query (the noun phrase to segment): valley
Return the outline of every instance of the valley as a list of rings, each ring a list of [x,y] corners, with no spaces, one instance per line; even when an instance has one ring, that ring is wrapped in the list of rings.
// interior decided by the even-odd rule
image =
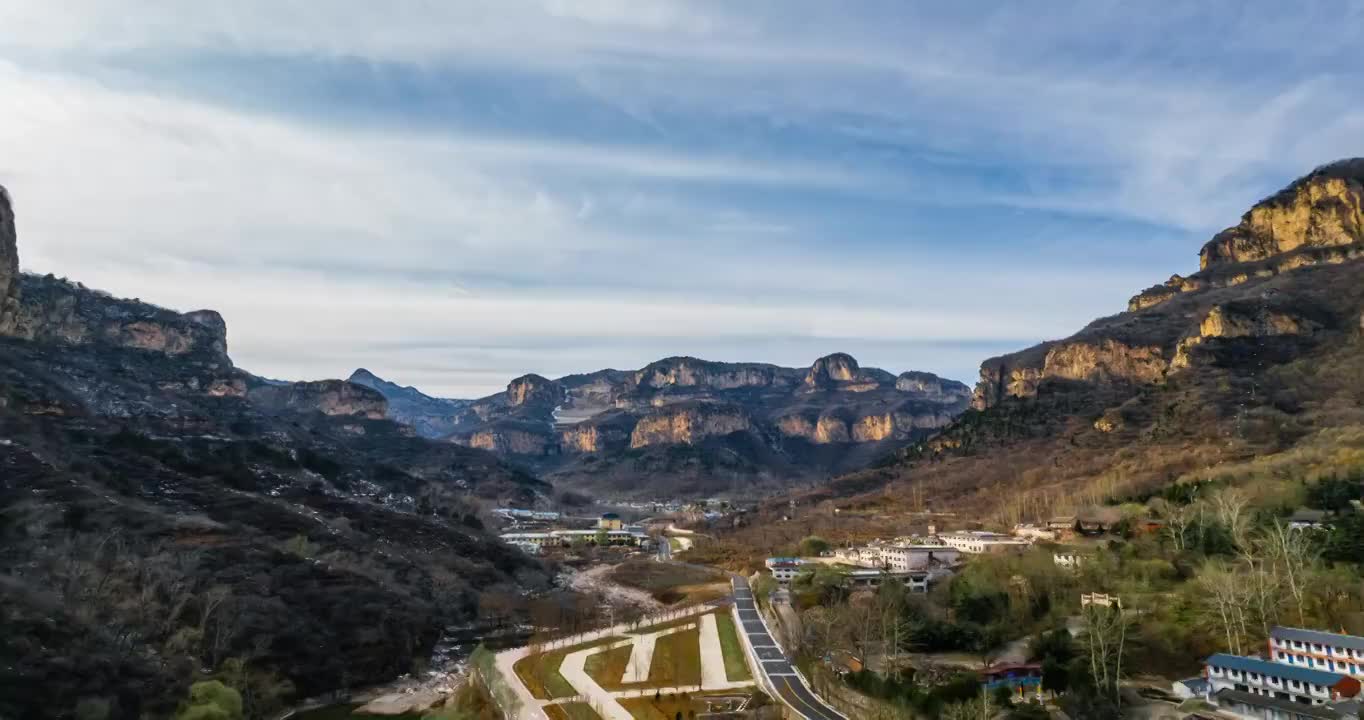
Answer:
[[[1313,632],[1351,648],[1364,628],[1363,561],[1364,399],[1364,160],[1345,160],[1320,167],[1254,207],[1202,248],[1199,271],[1138,293],[1123,313],[1097,319],[1070,336],[983,361],[975,388],[924,372],[884,372],[837,352],[799,368],[669,357],[637,370],[513,378],[503,392],[475,400],[441,399],[357,369],[348,380],[271,381],[232,363],[225,319],[209,309],[182,313],[96,291],[72,280],[18,273],[18,228],[7,196],[0,208],[0,561],[1,687],[4,717],[197,718],[196,705],[239,704],[237,718],[362,716],[624,720],[731,711],[741,717],[959,717],[951,712],[1092,718],[1253,707],[1263,694],[1215,684],[1216,673],[1288,663],[1251,654],[1294,633]],[[1357,672],[1330,660],[1337,695],[1316,704],[1343,718]],[[1169,685],[1205,688],[1173,703]]]

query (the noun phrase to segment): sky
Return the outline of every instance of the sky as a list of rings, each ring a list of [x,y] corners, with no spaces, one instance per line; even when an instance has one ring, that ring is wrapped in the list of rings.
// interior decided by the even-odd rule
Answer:
[[[444,397],[477,397],[500,390],[512,376],[636,368],[671,354],[803,366],[835,350],[891,371],[925,370],[972,383],[982,359],[1074,332],[1094,318],[1121,311],[1136,291],[1197,267],[1197,247],[1260,199],[1319,164],[1364,153],[1364,2],[990,3],[621,0],[367,1],[6,0],[0,8],[0,179],[16,202],[22,267],[180,310],[215,308],[226,317],[234,363],[261,376],[289,379],[344,377],[358,367]]]

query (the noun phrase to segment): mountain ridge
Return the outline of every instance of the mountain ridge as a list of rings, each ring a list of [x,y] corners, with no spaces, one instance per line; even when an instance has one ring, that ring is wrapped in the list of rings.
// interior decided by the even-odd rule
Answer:
[[[943,425],[965,408],[970,389],[964,384],[916,370],[897,375],[875,368],[863,368],[847,353],[833,353],[802,369],[757,362],[719,362],[688,356],[665,357],[632,371],[608,369],[551,379],[532,373],[513,379],[505,391],[472,401],[457,411],[448,441],[493,451],[523,463],[568,486],[643,493],[716,492],[757,485],[770,487],[817,478],[837,469],[854,467]],[[625,478],[648,474],[652,481],[624,486]]]
[[[1307,477],[1340,469],[1332,464],[1364,461],[1364,281],[1364,226],[1353,221],[1364,198],[1364,160],[1352,159],[1323,165],[1252,207],[1237,224],[1202,246],[1199,273],[1138,295],[1124,312],[1096,319],[1074,334],[983,361],[971,409],[932,437],[889,456],[879,467],[843,476],[806,499],[864,502],[905,511],[915,504],[907,498],[933,498],[934,505],[1033,517],[1143,492],[1174,482],[1240,473],[1278,483],[1268,466]]]
[[[450,625],[476,621],[481,593],[535,591],[551,584],[543,566],[495,538],[482,526],[486,504],[536,504],[550,486],[484,451],[419,438],[411,429],[384,418],[389,403],[374,389],[338,380],[291,383],[270,382],[235,367],[227,353],[227,326],[215,311],[181,313],[96,291],[69,280],[19,273],[17,233],[8,194],[0,191],[0,629],[0,659],[6,687],[26,687],[23,693],[0,693],[0,716],[32,718],[76,716],[78,703],[96,698],[110,720],[171,716],[193,680],[231,672],[253,717],[276,716],[291,700],[383,681],[417,670]]]

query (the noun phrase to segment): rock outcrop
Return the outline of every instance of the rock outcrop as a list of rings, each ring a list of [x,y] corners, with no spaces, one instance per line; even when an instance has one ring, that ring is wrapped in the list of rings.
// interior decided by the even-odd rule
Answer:
[[[1122,383],[1149,385],[1164,381],[1170,373],[1189,369],[1209,343],[1251,338],[1309,337],[1339,320],[1293,276],[1314,267],[1346,264],[1364,258],[1364,158],[1325,165],[1257,204],[1243,216],[1241,223],[1216,235],[1200,251],[1200,271],[1189,277],[1176,275],[1130,299],[1127,313],[1097,320],[1074,336],[987,361],[982,366],[972,405],[981,410],[1010,397],[1032,397],[1047,381],[1074,381],[1107,385]]]
[[[1293,183],[1275,195],[1257,204],[1243,216],[1241,223],[1220,233],[1204,246],[1200,253],[1201,269],[1206,270],[1221,265],[1255,262],[1304,248],[1320,248],[1353,245],[1364,239],[1364,158],[1356,158],[1326,165]]]
[[[251,389],[247,395],[256,405],[268,411],[297,413],[318,412],[330,416],[353,416],[371,419],[384,419],[387,408],[387,402],[382,394],[371,388],[341,380],[323,380],[282,384],[263,384]]]
[[[16,312],[10,321],[7,334],[35,342],[71,345],[95,344],[156,352],[171,356],[191,356],[195,359],[230,366],[227,350],[226,324],[218,313],[208,310],[179,313],[135,300],[120,299],[73,282],[49,276],[21,275],[19,279],[20,299]]]
[[[0,335],[9,335],[12,331],[12,324],[18,310],[19,294],[19,269],[15,215],[7,191],[0,186]]]
[[[1217,234],[1200,250],[1200,271],[1189,277],[1174,275],[1164,283],[1144,290],[1129,301],[1128,311],[1137,311],[1163,303],[1180,294],[1212,288],[1234,286],[1256,278],[1267,278],[1308,266],[1346,262],[1364,255],[1364,158],[1355,158],[1325,165],[1257,204],[1244,215],[1240,223]]]
[[[634,385],[642,390],[664,390],[678,388],[697,388],[709,390],[728,390],[747,387],[764,387],[779,382],[781,368],[774,366],[742,363],[736,364],[713,362],[690,357],[672,357],[652,363],[634,374]]]
[[[528,374],[510,381],[506,393],[508,402],[512,407],[525,406],[542,406],[552,408],[561,402],[563,395],[562,389],[554,382],[537,374]]]
[[[732,406],[696,404],[692,405],[676,405],[650,413],[639,419],[632,432],[630,442],[630,448],[640,448],[652,445],[696,444],[709,437],[716,437],[747,431],[751,426],[750,418],[740,408]]]

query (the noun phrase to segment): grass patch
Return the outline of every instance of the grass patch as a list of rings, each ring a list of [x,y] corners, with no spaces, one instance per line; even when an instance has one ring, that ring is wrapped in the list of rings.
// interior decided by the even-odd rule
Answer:
[[[589,656],[585,662],[585,672],[603,688],[610,689],[619,687],[624,673],[628,666],[632,655],[633,645],[628,645]]]
[[[530,655],[517,661],[513,667],[517,676],[535,698],[545,700],[572,697],[579,693],[561,674],[559,670],[565,655],[576,651],[620,641],[620,637],[609,637],[592,642],[546,652]]]
[[[612,581],[649,592],[656,600],[669,605],[687,602],[697,602],[704,598],[712,598],[722,596],[727,593],[728,587],[725,576],[720,572],[708,569],[642,560],[629,560],[614,568],[608,576]],[[715,594],[719,586],[719,595]]]
[[[732,682],[745,681],[752,681],[752,676],[745,660],[745,653],[736,629],[732,614],[724,612],[716,613],[716,619],[719,639],[723,653],[726,675],[727,679]]]
[[[601,720],[601,716],[589,705],[585,703],[566,703],[557,705],[549,705],[544,707],[546,715],[552,720]]]
[[[648,680],[650,685],[658,687],[685,686],[699,685],[701,681],[701,664],[699,648],[699,630],[695,628],[676,632],[659,638],[656,643]]]

